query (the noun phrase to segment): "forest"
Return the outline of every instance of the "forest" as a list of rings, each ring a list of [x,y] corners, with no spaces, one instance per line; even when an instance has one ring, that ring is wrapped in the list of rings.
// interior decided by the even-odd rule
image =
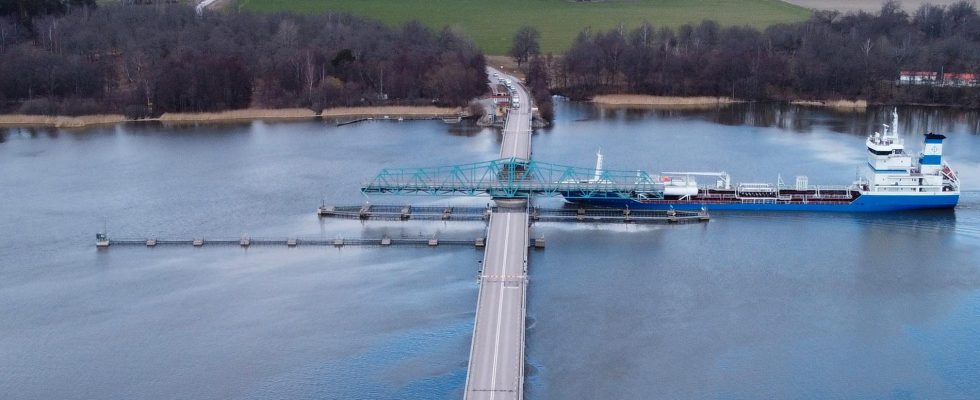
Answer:
[[[167,112],[203,112],[252,107],[304,107],[316,110],[337,106],[434,104],[459,107],[486,91],[485,59],[480,50],[461,33],[446,28],[436,32],[414,21],[394,28],[377,21],[340,13],[301,15],[285,13],[209,12],[199,15],[187,5],[132,1],[103,4],[92,0],[0,1],[0,112],[49,115],[124,114],[131,118],[154,116]],[[816,12],[804,22],[772,25],[762,30],[707,21],[670,28],[644,24],[629,30],[624,26],[606,31],[582,30],[566,53],[541,56],[537,30],[526,27],[516,33],[512,55],[524,65],[530,87],[545,119],[552,119],[551,91],[578,99],[602,93],[635,93],[669,96],[727,96],[748,100],[796,100],[863,99],[876,103],[940,104],[980,108],[980,87],[896,85],[901,70],[947,73],[980,73],[980,17],[974,3],[963,1],[947,5],[924,5],[909,14],[891,0],[875,13]]]
[[[132,118],[158,115],[167,112],[202,112],[251,107],[306,107],[318,111],[326,107],[392,104],[406,105],[429,104],[460,106],[486,91],[485,57],[470,40],[448,28],[437,32],[411,21],[396,29],[372,20],[336,13],[312,15],[205,12],[199,16],[192,7],[174,4],[108,4],[97,6],[92,0],[79,1],[52,1],[49,9],[0,6],[0,112],[57,115],[120,113]]]
[[[879,103],[917,103],[980,107],[980,87],[898,86],[900,70],[966,73],[980,73],[980,17],[973,2],[957,2],[947,6],[923,5],[911,14],[903,11],[898,2],[889,1],[876,13],[847,13],[816,11],[808,21],[773,25],[763,30],[740,26],[723,27],[712,21],[683,25],[676,29],[645,24],[631,30],[622,28],[605,31],[584,30],[578,34],[569,50],[560,57],[545,57],[555,91],[573,98],[585,98],[602,93],[633,93],[672,96],[728,96],[747,100],[846,99],[864,99]]]

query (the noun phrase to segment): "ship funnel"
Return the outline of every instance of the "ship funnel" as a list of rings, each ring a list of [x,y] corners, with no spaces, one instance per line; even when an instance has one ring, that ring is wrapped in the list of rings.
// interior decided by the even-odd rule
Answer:
[[[937,174],[943,163],[942,159],[943,147],[943,141],[947,136],[930,132],[924,135],[925,137],[923,151],[919,159],[920,167],[920,172],[924,174]]]

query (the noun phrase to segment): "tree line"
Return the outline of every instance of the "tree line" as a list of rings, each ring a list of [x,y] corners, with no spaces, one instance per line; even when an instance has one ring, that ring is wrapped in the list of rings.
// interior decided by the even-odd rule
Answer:
[[[922,86],[896,86],[900,70],[972,73],[980,72],[980,17],[973,3],[962,1],[946,6],[924,5],[910,15],[896,1],[887,1],[877,13],[860,12],[843,14],[835,11],[817,11],[805,22],[774,25],[762,30],[746,27],[722,27],[714,21],[683,25],[675,29],[644,24],[630,31],[622,27],[606,31],[582,30],[567,51],[549,68],[556,91],[574,98],[586,98],[599,93],[636,93],[672,96],[730,96],[743,99],[770,100],[861,98],[876,102],[933,103],[980,107],[980,88],[958,88]],[[527,45],[517,46],[515,36],[515,59]]]
[[[101,113],[123,113],[131,117],[153,116],[166,112],[198,112],[250,107],[307,107],[318,111],[324,107],[390,104],[431,104],[459,106],[486,92],[485,58],[476,45],[450,28],[435,32],[414,21],[393,29],[377,21],[336,13],[303,16],[291,14],[211,13],[197,14],[192,7],[176,4],[137,5],[133,2],[95,6],[93,1],[57,1],[66,7],[25,17],[21,8],[0,9],[0,105],[0,112],[73,115]]]

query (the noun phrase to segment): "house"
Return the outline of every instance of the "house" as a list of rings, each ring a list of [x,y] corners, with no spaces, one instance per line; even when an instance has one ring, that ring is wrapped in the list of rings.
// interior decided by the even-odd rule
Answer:
[[[938,73],[927,71],[919,71],[901,70],[898,82],[899,85],[933,85],[937,84]]]
[[[966,73],[943,73],[943,86],[969,87],[973,87],[978,86],[978,74]]]
[[[936,72],[928,71],[923,71],[901,70],[897,85],[923,85],[936,86],[959,87],[975,87],[980,86],[980,74],[968,73],[942,73],[942,75]]]

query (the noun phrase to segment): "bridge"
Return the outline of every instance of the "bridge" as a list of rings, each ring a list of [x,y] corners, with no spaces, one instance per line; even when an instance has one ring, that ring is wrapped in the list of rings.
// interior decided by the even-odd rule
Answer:
[[[622,171],[567,166],[513,157],[489,161],[452,166],[417,168],[383,169],[369,182],[362,186],[361,191],[366,194],[435,195],[471,196],[488,195],[498,198],[527,198],[533,195],[552,196],[561,195],[569,199],[604,197],[636,198],[640,195],[647,199],[663,199],[664,184],[659,176],[651,175],[644,171]]]
[[[480,285],[464,395],[464,399],[523,399],[525,323],[527,280],[527,255],[529,232],[527,205],[526,200],[520,208],[501,209],[491,214],[487,230],[487,244],[480,277]],[[507,163],[493,163],[498,177],[511,177],[515,182],[524,179],[518,168],[519,160],[528,160],[531,153],[530,141],[532,112],[529,93],[515,77],[490,69],[502,77],[513,82],[513,96],[520,101],[520,106],[509,111],[504,127],[500,158],[512,161]],[[396,173],[387,175],[393,179],[387,182],[400,182],[397,178],[406,176]],[[416,188],[429,181],[422,179]],[[502,206],[508,202],[497,202]],[[502,196],[509,199],[516,196]],[[439,179],[439,174],[431,178]]]
[[[361,188],[364,194],[390,194],[492,196],[498,206],[483,208],[471,207],[355,206],[320,206],[316,213],[322,217],[393,220],[424,219],[455,220],[489,220],[486,236],[473,239],[409,238],[339,238],[329,239],[312,237],[262,238],[160,238],[154,237],[110,239],[105,230],[97,235],[96,247],[105,249],[112,245],[139,245],[149,247],[161,245],[185,245],[197,247],[208,245],[236,245],[246,248],[253,245],[316,246],[343,246],[352,245],[383,246],[400,245],[433,246],[443,244],[485,247],[464,395],[464,399],[523,399],[526,301],[528,280],[528,249],[532,244],[536,248],[544,247],[543,238],[530,241],[529,228],[532,221],[619,222],[631,223],[650,222],[701,222],[709,220],[706,212],[574,209],[540,209],[529,204],[531,197],[537,195],[577,198],[615,197],[624,198],[662,199],[665,186],[660,176],[652,176],[642,171],[611,171],[602,169],[600,160],[595,168],[583,168],[538,162],[531,159],[531,126],[532,112],[529,94],[516,78],[488,68],[492,72],[514,82],[512,96],[520,101],[520,106],[511,108],[505,122],[500,159],[456,166],[383,170]]]

